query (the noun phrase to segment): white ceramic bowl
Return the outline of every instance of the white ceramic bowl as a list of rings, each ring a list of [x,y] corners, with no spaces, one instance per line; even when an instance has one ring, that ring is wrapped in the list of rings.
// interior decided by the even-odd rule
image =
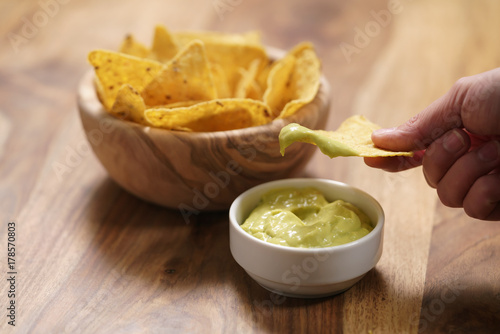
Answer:
[[[362,191],[346,184],[330,180],[302,178],[303,179],[286,179],[265,183],[247,190],[234,200],[229,210],[230,226],[230,250],[237,263],[259,284],[270,291],[287,296],[308,298],[321,297],[340,293],[351,287],[376,265],[382,255],[384,220],[384,213],[382,207],[373,197]],[[369,234],[358,240],[339,246],[311,249],[288,247],[269,243],[256,238],[244,231],[240,226],[257,205],[262,195],[272,189],[287,187],[315,187],[324,194],[327,200],[331,201],[339,199],[352,203],[366,213],[372,222],[376,224],[373,230]]]

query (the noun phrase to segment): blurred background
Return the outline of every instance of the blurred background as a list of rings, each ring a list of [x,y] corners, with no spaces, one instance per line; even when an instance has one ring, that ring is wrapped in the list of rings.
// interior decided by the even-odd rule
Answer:
[[[495,35],[480,32],[495,29],[496,2],[490,1],[429,1],[393,0],[319,1],[309,2],[296,0],[282,1],[239,0],[159,1],[110,1],[46,0],[17,2],[2,0],[0,4],[2,14],[0,49],[0,110],[12,120],[11,124],[20,135],[36,134],[39,127],[57,128],[66,118],[76,117],[73,111],[75,89],[83,73],[91,68],[85,59],[89,51],[99,48],[117,50],[126,34],[132,34],[140,41],[149,45],[155,24],[162,24],[172,30],[212,30],[230,32],[260,31],[264,44],[287,49],[304,40],[313,42],[322,61],[324,73],[331,85],[332,105],[328,128],[334,128],[350,114],[361,113],[383,126],[393,126],[408,119],[446,91],[457,78],[486,70],[498,65],[497,43]],[[40,140],[28,149],[42,150],[48,141]]]

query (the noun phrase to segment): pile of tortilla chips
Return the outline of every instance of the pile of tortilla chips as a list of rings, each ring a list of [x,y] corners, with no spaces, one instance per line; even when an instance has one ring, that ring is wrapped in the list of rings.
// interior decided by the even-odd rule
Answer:
[[[164,26],[156,26],[151,47],[147,47],[137,41],[130,35],[125,38],[119,52],[96,50],[89,53],[88,60],[95,70],[97,94],[106,110],[117,117],[149,126],[173,130],[192,131],[223,131],[267,124],[276,118],[284,118],[293,114],[304,105],[312,101],[317,94],[320,84],[320,62],[311,44],[306,42],[299,44],[280,59],[270,59],[261,43],[259,34],[254,32],[242,34],[228,34],[208,32],[169,32]]]

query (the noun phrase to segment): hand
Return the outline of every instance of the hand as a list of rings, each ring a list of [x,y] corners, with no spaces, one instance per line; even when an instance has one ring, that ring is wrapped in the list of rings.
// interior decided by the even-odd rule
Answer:
[[[394,128],[377,130],[372,135],[372,139],[376,146],[395,151],[414,151],[414,157],[372,158],[365,158],[365,163],[369,166],[395,172],[422,165],[425,178],[430,186],[436,189],[439,197],[443,204],[450,207],[462,207],[469,216],[485,220],[500,220],[500,68],[491,71],[458,80],[448,92],[406,123]]]

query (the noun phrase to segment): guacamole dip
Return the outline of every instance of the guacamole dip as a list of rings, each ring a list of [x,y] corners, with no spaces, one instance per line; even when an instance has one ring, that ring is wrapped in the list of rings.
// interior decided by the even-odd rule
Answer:
[[[284,156],[286,148],[295,142],[302,142],[317,145],[320,151],[331,158],[342,156],[379,157],[392,156],[413,156],[413,152],[398,152],[388,151],[375,146],[371,138],[373,131],[381,127],[373,123],[361,115],[355,115],[345,120],[336,131],[312,130],[295,123],[291,123],[282,128],[279,135],[280,151]]]
[[[265,194],[258,205],[240,227],[245,231],[257,238],[275,244],[292,247],[309,248],[327,247],[341,245],[358,239],[368,234],[373,228],[368,217],[359,209],[353,205],[341,200],[328,202],[319,190],[310,188],[289,188],[273,190]]]

